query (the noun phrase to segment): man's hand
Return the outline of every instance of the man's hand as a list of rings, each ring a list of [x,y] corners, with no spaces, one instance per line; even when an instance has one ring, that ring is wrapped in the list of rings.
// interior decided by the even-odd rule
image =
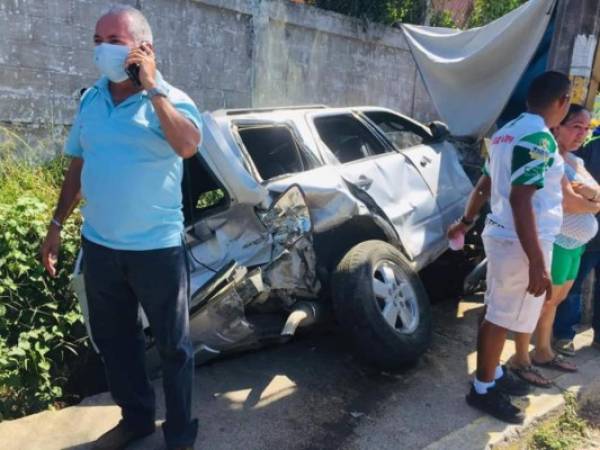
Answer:
[[[57,272],[56,265],[58,261],[58,256],[61,243],[60,230],[56,225],[51,224],[41,248],[41,252],[42,262],[46,270],[51,277],[56,277]]]
[[[57,273],[56,265],[58,260],[59,251],[61,243],[60,232],[60,223],[64,223],[72,212],[81,199],[80,189],[81,187],[81,174],[84,162],[82,158],[78,157],[74,157],[69,164],[61,190],[57,207],[54,213],[54,220],[50,225],[40,251],[43,265],[50,276],[55,277]]]
[[[477,182],[470,195],[464,212],[463,217],[473,221],[473,225],[466,225],[461,219],[449,227],[447,234],[448,239],[451,240],[457,238],[461,234],[465,235],[474,225],[474,223],[485,203],[489,200],[491,191],[491,178],[486,175],[482,175]]]
[[[546,269],[544,261],[536,262],[531,261],[529,265],[529,284],[527,290],[528,292],[536,297],[546,294],[545,299],[546,301],[550,300],[552,293],[552,284],[551,279]]]
[[[142,43],[139,47],[131,50],[125,63],[125,68],[132,64],[136,64],[140,67],[139,74],[140,82],[143,88],[146,90],[156,87],[156,64],[154,51],[149,43]]]

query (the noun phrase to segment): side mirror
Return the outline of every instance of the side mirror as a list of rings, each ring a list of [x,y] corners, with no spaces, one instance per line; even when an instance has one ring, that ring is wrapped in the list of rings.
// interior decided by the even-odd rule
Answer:
[[[435,141],[441,141],[447,138],[450,134],[450,132],[447,125],[440,121],[434,121],[427,124]]]

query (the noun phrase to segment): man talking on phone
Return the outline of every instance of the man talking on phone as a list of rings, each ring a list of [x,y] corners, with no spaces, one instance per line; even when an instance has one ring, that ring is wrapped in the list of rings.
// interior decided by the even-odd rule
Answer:
[[[82,208],[83,269],[92,335],[103,359],[110,391],[122,414],[122,421],[95,441],[95,449],[119,449],[155,431],[155,396],[145,369],[145,340],[140,317],[140,305],[146,314],[162,360],[166,415],[163,431],[168,449],[192,448],[197,434],[197,421],[191,417],[191,399],[193,375],[193,350],[189,336],[188,297],[188,278],[182,238],[183,223],[181,189],[182,159],[194,156],[201,141],[202,122],[197,108],[187,95],[165,82],[157,70],[150,26],[139,10],[128,6],[114,6],[98,20],[95,30],[93,59],[102,77],[83,94],[75,120],[65,146],[65,153],[72,158],[63,183],[59,201],[42,247],[43,264],[51,277],[56,275],[62,225],[82,197],[85,203]]]

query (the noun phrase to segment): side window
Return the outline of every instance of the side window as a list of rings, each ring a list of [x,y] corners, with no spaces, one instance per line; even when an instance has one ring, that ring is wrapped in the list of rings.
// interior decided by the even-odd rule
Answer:
[[[297,145],[291,132],[286,126],[276,125],[270,125],[266,126],[251,126],[237,129],[243,144],[253,161],[262,179],[266,180],[287,174],[305,171],[306,163]]]
[[[420,144],[426,143],[431,140],[431,136],[426,133],[423,129],[409,121],[405,120],[401,117],[387,112],[377,111],[363,112],[371,121],[376,124],[399,151]]]
[[[197,155],[184,161],[184,171],[182,183],[182,189],[184,220],[186,227],[198,220],[200,215],[212,209],[227,205],[228,199],[225,191],[210,171],[205,166]]]
[[[315,126],[322,140],[332,152],[340,162],[344,163],[387,152],[385,148],[366,126],[349,113],[341,115],[318,117],[314,119]]]

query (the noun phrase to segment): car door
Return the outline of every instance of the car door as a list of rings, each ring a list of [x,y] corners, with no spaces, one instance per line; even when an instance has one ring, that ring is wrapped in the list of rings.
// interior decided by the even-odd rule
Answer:
[[[355,113],[348,111],[343,112],[315,113],[311,115],[312,126],[321,143],[328,151],[332,152],[341,163],[339,170],[346,181],[370,197],[386,215],[396,230],[405,250],[418,266],[422,266],[439,255],[446,245],[443,225],[438,206],[428,186],[420,172],[406,156],[396,151],[379,138],[371,127]]]
[[[388,110],[374,109],[366,109],[361,111],[368,119],[380,129],[395,147],[399,151],[407,157],[421,174],[431,191],[438,205],[443,221],[443,228],[447,229],[454,221],[462,215],[466,201],[472,189],[472,185],[461,165],[457,152],[451,144],[443,139],[435,141],[429,130],[421,124],[401,115]]]
[[[272,200],[267,191],[251,174],[233,145],[227,142],[218,124],[210,114],[206,113],[203,117],[203,137],[200,151],[193,157],[185,161],[182,187],[185,222],[185,236],[188,249],[191,275],[190,281],[192,294],[198,291],[214,274],[233,260],[243,265],[254,266],[269,261],[272,244],[267,232],[255,212],[255,208],[267,209]]]

